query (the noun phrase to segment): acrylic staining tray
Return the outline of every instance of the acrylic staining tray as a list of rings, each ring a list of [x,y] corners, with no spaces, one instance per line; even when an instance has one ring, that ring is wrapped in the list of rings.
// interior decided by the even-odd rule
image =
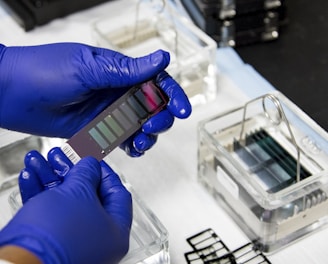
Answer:
[[[23,160],[26,153],[33,149],[37,150],[44,155],[53,147],[58,146],[64,143],[64,139],[46,138],[38,137],[26,135],[22,135],[9,132],[12,140],[10,144],[6,145],[0,140],[0,158],[0,206],[1,210],[0,221],[0,229],[4,227],[6,223],[10,220],[15,212],[22,206],[21,199],[17,184],[17,178],[20,171],[24,166]],[[134,264],[138,263],[149,264],[170,264],[169,254],[168,233],[166,229],[158,219],[148,208],[134,191],[128,183],[124,183],[132,194],[133,198],[133,220],[130,239],[130,246],[129,251],[121,263],[128,264]]]
[[[203,104],[216,98],[217,92],[217,79],[216,54],[217,44],[211,38],[198,28],[190,21],[174,11],[174,7],[168,8],[172,3],[167,3],[160,11],[156,10],[150,5],[146,3],[132,1],[137,4],[127,7],[125,6],[124,10],[117,11],[119,15],[116,14],[110,15],[110,19],[101,19],[94,24],[94,31],[96,39],[101,46],[117,50],[129,56],[136,57],[142,56],[159,49],[162,49],[170,52],[170,64],[167,69],[168,73],[175,78],[185,91],[193,105]]]
[[[28,135],[0,129],[0,206],[1,210],[0,221],[0,228],[2,228],[12,217],[13,212],[15,211],[10,205],[8,200],[10,196],[17,188],[17,178],[20,172],[24,167],[24,158],[27,152],[35,149],[44,155],[54,146],[60,146],[64,142],[63,139],[53,138],[46,138]]]
[[[153,213],[148,208],[134,191],[130,185],[126,183],[126,185],[133,197],[133,221],[131,230],[129,251],[120,263],[125,264],[135,264],[139,263],[148,264],[169,264],[170,262],[168,238],[168,234],[166,229]],[[7,193],[10,206],[13,213],[21,207],[21,197],[17,185],[13,188],[12,188],[10,193]]]
[[[252,241],[256,241],[258,248],[265,252],[272,252],[304,236],[325,226],[328,221],[328,201],[327,197],[328,185],[328,134],[280,92],[274,92],[250,101],[242,107],[238,108],[199,123],[198,175],[199,180],[242,228]]]

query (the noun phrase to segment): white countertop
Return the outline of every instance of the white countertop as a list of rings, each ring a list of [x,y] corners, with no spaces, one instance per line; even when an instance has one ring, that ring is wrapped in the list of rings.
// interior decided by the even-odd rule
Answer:
[[[241,105],[250,98],[240,91],[240,83],[231,80],[231,72],[238,73],[246,79],[251,77],[251,83],[255,80],[266,87],[271,87],[248,65],[244,65],[238,60],[230,64],[220,64],[224,68],[220,75],[219,95],[215,102],[193,108],[192,117],[186,120],[176,120],[173,128],[160,136],[157,145],[141,158],[129,158],[119,149],[110,154],[108,162],[117,166],[143,200],[162,222],[169,232],[171,263],[176,264],[185,263],[184,254],[192,249],[186,242],[186,238],[208,228],[212,228],[228,246],[232,250],[248,242],[247,238],[231,219],[197,181],[197,124],[200,120]],[[0,42],[6,45],[30,45],[57,42],[80,42],[92,45],[97,45],[92,35],[92,24],[97,18],[107,15],[108,19],[116,4],[124,4],[127,0],[109,2],[85,11],[73,14],[65,18],[57,19],[46,25],[27,33],[0,7]],[[273,264],[297,263],[328,263],[328,229],[324,229],[268,257]],[[225,52],[220,59],[224,60]]]

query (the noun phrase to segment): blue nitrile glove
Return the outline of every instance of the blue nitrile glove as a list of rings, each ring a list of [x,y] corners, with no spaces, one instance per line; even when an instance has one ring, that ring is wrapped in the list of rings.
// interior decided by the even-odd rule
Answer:
[[[169,53],[160,50],[144,57],[134,59],[111,50],[94,47],[76,43],[59,43],[38,46],[14,47],[6,47],[0,44],[0,127],[23,132],[39,135],[69,138],[90,121],[109,104],[113,101],[129,87],[153,78],[161,72],[158,82],[165,92],[169,95],[170,99],[167,109],[155,116],[144,125],[142,134],[137,136],[130,142],[122,147],[132,156],[139,156],[156,142],[156,135],[172,126],[174,117],[185,118],[191,114],[191,107],[188,99],[179,85],[162,71],[169,65]]]
[[[191,106],[186,95],[183,90],[176,82],[169,74],[165,72],[160,72],[156,77],[156,82],[168,96],[170,99],[168,103],[167,108],[151,118],[151,119],[142,126],[142,130],[134,135],[129,139],[124,142],[121,146],[122,149],[131,156],[136,157],[142,155],[144,151],[149,149],[156,142],[158,133],[162,132],[168,129],[173,125],[174,117],[182,118],[186,118],[190,116],[191,112]]]
[[[25,161],[27,165],[19,177],[26,180],[23,189],[28,186],[33,189],[33,182],[38,186],[13,218],[0,232],[0,246],[9,245],[14,245],[24,248],[33,253],[44,263],[73,263],[85,264],[94,263],[118,263],[128,250],[129,238],[132,219],[132,202],[131,195],[122,184],[117,174],[103,161],[99,164],[94,158],[88,157],[83,159],[74,166],[67,162],[67,158],[58,150],[49,153],[48,162],[36,151],[31,152]],[[57,183],[48,185],[52,181]],[[60,180],[64,182],[58,184]]]
[[[31,198],[37,194],[45,190],[50,189],[57,186],[62,183],[66,174],[68,173],[73,166],[73,164],[68,158],[62,151],[59,147],[55,147],[49,151],[48,156],[48,161],[37,151],[33,150],[26,154],[24,161],[25,167],[21,172],[18,178],[18,182],[22,200],[23,204]],[[33,171],[37,171],[38,173],[33,173]]]

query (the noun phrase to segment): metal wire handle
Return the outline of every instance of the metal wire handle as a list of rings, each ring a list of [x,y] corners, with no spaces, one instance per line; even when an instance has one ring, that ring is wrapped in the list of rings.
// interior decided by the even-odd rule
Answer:
[[[279,99],[275,95],[271,94],[267,94],[262,96],[261,96],[254,99],[248,102],[244,105],[243,119],[242,120],[240,136],[239,141],[241,142],[244,132],[245,129],[246,113],[248,105],[256,101],[261,100],[262,100],[262,107],[265,115],[269,120],[269,121],[275,125],[279,125],[282,121],[286,124],[288,130],[293,144],[296,150],[297,154],[296,182],[300,182],[300,173],[301,169],[300,158],[300,149],[297,143],[289,123]],[[268,111],[266,105],[266,99],[268,99],[272,101],[278,112],[278,117],[275,121],[272,117]]]

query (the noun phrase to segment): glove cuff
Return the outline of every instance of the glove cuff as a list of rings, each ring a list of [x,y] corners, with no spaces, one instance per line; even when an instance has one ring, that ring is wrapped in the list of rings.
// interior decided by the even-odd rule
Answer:
[[[9,223],[0,233],[0,246],[10,245],[14,245],[25,249],[37,256],[43,263],[51,264],[54,263],[71,263],[66,259],[61,258],[62,255],[60,254],[61,250],[59,247],[56,247],[56,243],[52,243],[50,238],[46,234],[42,234],[37,230],[33,227],[27,226],[19,226],[15,225],[13,228]]]

